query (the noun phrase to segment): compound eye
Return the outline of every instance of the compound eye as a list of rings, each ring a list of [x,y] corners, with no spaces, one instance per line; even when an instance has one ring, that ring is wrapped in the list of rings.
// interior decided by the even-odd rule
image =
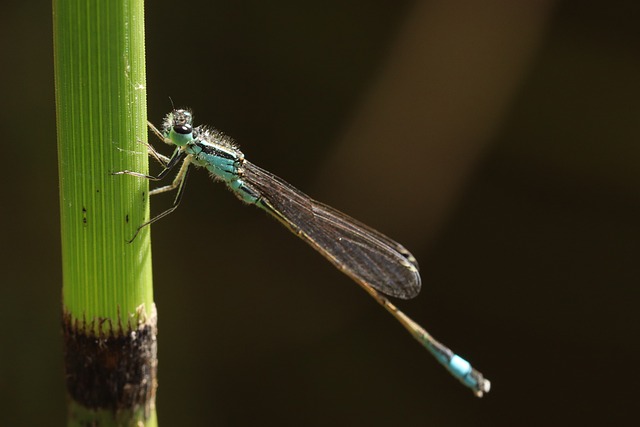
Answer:
[[[189,134],[193,132],[193,127],[189,124],[180,124],[182,125],[177,125],[173,127],[174,132],[178,134],[184,135]]]

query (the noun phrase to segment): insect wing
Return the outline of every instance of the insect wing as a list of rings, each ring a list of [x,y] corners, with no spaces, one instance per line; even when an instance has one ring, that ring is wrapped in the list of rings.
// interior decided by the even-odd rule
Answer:
[[[272,215],[324,256],[338,268],[357,282],[366,284],[387,295],[404,299],[414,298],[419,292],[422,285],[415,258],[401,245],[377,231],[330,207],[314,200],[281,179],[245,160],[243,167],[243,177],[246,183],[260,192],[261,198],[257,204]]]

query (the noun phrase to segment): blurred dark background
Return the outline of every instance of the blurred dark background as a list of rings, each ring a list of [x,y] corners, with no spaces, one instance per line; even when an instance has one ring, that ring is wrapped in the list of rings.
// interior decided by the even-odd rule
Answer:
[[[244,206],[203,172],[192,174],[181,209],[153,227],[155,295],[160,317],[158,413],[161,425],[290,426],[631,425],[637,417],[640,259],[640,25],[640,3],[633,1],[368,1],[174,2],[161,0],[146,4],[148,117],[157,124],[174,103],[194,109],[197,122],[215,125],[237,139],[249,160],[277,174],[309,194],[392,236],[410,249],[420,261],[424,285],[419,298],[398,305],[448,346],[473,362],[493,383],[492,393],[479,400],[447,374],[407,333],[355,284],[259,210]],[[59,324],[61,283],[51,16],[50,3],[8,2],[0,18],[3,137],[2,238],[0,308],[0,426],[65,424],[65,397]],[[161,198],[152,207],[158,212],[170,202]]]

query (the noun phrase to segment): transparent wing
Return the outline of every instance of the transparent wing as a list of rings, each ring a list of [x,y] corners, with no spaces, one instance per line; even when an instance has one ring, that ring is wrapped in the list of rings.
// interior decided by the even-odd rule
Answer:
[[[421,287],[421,281],[416,260],[404,247],[381,233],[326,205],[314,200],[281,179],[245,160],[242,173],[245,184],[261,194],[261,198],[257,204],[272,215],[324,256],[338,268],[357,282],[366,284],[387,295],[404,299],[414,298],[419,292]]]

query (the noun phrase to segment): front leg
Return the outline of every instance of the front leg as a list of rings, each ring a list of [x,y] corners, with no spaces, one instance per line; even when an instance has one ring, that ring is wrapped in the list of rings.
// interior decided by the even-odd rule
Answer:
[[[149,120],[147,123],[149,128],[159,139],[168,144],[171,145],[172,143],[170,139],[165,137]]]
[[[168,175],[171,170],[184,159],[186,155],[184,151],[180,150],[177,146],[170,159],[164,156],[167,160],[166,164],[161,172],[156,176],[143,174],[138,172],[127,170],[120,171],[111,173],[113,175],[129,175],[148,179],[153,181],[157,181],[161,180]],[[157,154],[158,154],[154,149],[153,151]]]
[[[165,168],[166,168],[172,158],[165,156],[157,151],[155,149],[150,143],[145,143],[146,146],[148,151],[148,154],[152,157]]]

